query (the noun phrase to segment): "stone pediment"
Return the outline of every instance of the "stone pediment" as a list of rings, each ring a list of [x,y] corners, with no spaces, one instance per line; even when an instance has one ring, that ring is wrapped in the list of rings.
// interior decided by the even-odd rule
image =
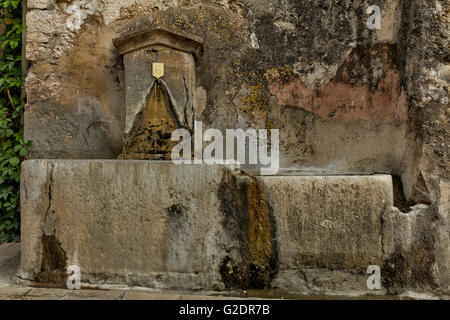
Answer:
[[[203,50],[203,38],[191,34],[172,31],[168,28],[163,26],[159,26],[155,28],[134,31],[117,38],[113,40],[114,45],[119,49],[119,53],[123,55],[129,52],[151,46],[159,45],[168,47],[174,49],[187,52],[192,54],[196,60],[199,58]]]

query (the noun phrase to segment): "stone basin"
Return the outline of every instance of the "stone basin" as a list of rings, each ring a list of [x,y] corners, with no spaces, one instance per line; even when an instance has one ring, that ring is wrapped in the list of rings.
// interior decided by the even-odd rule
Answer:
[[[299,293],[315,293],[311,281],[327,292],[366,292],[366,270],[369,265],[382,265],[384,257],[384,235],[383,216],[393,209],[393,195],[392,178],[388,175],[360,176],[252,176],[239,169],[224,165],[176,165],[167,161],[71,160],[29,160],[22,163],[21,200],[22,238],[22,254],[19,278],[36,282],[48,282],[65,283],[67,266],[80,266],[82,283],[138,286],[163,289],[220,290],[232,288],[255,288],[273,287]]]

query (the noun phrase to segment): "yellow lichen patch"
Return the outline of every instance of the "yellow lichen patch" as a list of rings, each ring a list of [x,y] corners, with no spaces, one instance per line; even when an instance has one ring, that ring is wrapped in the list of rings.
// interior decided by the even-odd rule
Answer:
[[[265,77],[269,82],[272,81],[282,81],[282,82],[290,80],[293,75],[293,71],[291,66],[287,65],[279,67],[273,68],[266,70]]]
[[[269,130],[271,130],[275,128],[272,120],[270,119],[266,119],[266,128]]]
[[[262,268],[267,268],[273,255],[272,240],[268,206],[266,198],[261,186],[255,181],[253,181],[247,185],[248,199],[249,225],[249,242],[250,250],[249,250],[251,261],[253,264]]]
[[[248,95],[241,97],[242,109],[245,113],[249,115],[252,120],[257,119],[263,119],[267,116],[268,108],[266,101],[262,96],[261,93],[262,84],[257,84],[259,85],[250,86],[250,91]]]

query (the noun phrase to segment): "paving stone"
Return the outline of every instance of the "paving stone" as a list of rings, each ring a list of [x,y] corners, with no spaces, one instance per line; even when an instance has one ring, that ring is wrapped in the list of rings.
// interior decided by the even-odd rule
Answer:
[[[15,294],[23,295],[25,294],[32,290],[32,288],[30,287],[11,286],[10,286],[5,286],[7,287],[1,287],[0,290],[0,295],[6,294],[4,295]]]
[[[230,297],[228,296],[212,296],[202,295],[188,294],[182,296],[182,300],[244,300],[249,298]]]
[[[0,287],[0,300],[19,300],[23,299],[23,296],[30,291],[31,291],[32,288],[28,287],[8,286],[4,287]]]
[[[173,293],[168,294],[151,292],[139,291],[127,291],[122,299],[127,300],[181,300],[182,295],[178,294],[171,294]]]
[[[68,290],[68,294],[62,300],[116,300],[120,299],[124,295],[125,291],[117,290],[93,290],[87,289],[89,290]]]
[[[26,298],[33,298],[46,297],[50,298],[54,297],[57,298],[61,298],[67,295],[69,290],[65,289],[47,288],[34,288],[26,294]]]
[[[24,296],[19,300],[60,300],[63,298],[58,296],[54,296],[48,295],[50,296]]]
[[[7,244],[1,244],[0,247],[0,264],[1,264],[12,258],[13,258],[18,255],[19,255],[21,247],[21,243],[9,243]]]

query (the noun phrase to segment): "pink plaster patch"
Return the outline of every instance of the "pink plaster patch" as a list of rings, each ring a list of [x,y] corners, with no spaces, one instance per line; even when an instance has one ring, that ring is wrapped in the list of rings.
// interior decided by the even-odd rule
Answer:
[[[375,92],[371,92],[367,86],[361,85],[352,85],[333,79],[328,84],[321,88],[316,90],[311,90],[305,86],[301,79],[294,77],[286,83],[276,80],[270,83],[270,92],[278,99],[278,104],[283,105],[297,106],[309,111],[317,114],[325,119],[337,119],[345,121],[360,120],[372,121],[403,122],[407,121],[408,117],[408,107],[406,94],[400,87],[399,73],[391,65],[389,61],[383,61],[384,69],[382,77]],[[340,78],[349,78],[344,66],[344,69],[338,71]],[[346,61],[346,63],[354,63],[354,61]],[[383,60],[387,60],[385,56]]]

